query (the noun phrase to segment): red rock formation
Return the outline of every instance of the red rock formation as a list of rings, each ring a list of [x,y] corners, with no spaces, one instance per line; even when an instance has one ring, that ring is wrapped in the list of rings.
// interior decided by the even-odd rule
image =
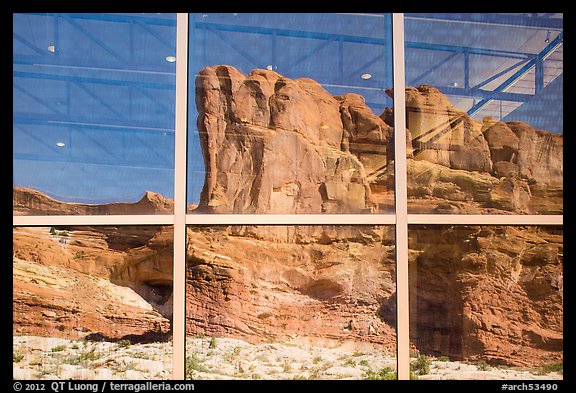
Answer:
[[[381,345],[392,353],[395,349],[395,334],[393,325],[385,322],[378,313],[381,306],[390,302],[395,289],[393,274],[394,270],[394,252],[392,227],[341,227],[319,226],[305,227],[277,226],[273,229],[275,240],[270,240],[270,234],[261,237],[259,228],[239,226],[214,228],[192,227],[188,229],[188,253],[186,291],[187,335],[200,334],[242,338],[252,342],[259,342],[272,338],[279,340],[301,337],[320,342],[327,339],[367,341]]]
[[[65,203],[52,198],[39,191],[27,188],[19,187],[13,187],[13,215],[119,215],[152,214],[172,214],[174,205],[173,200],[166,198],[159,194],[147,191],[139,201],[133,203],[123,202],[104,204]]]
[[[561,360],[563,339],[562,274],[563,259],[562,232],[559,228],[453,226],[432,227],[418,226],[410,230],[410,284],[412,329],[411,338],[422,351],[438,355],[448,355],[453,358],[472,360],[484,359],[493,364],[532,366]]]
[[[13,234],[14,276],[13,308],[14,330],[15,334],[29,334],[54,337],[77,338],[92,336],[114,339],[129,338],[133,341],[157,340],[166,338],[171,329],[172,251],[173,234],[171,230],[148,226],[138,227],[125,226],[121,227],[99,226],[85,227],[48,228],[44,227],[14,228]]]
[[[289,80],[272,71],[254,70],[246,77],[230,66],[212,66],[202,70],[196,78],[196,101],[198,108],[198,127],[205,162],[206,178],[200,199],[198,211],[216,213],[351,213],[368,212],[375,208],[363,165],[355,155],[342,149],[344,132],[339,109],[341,104],[317,83],[309,79]]]

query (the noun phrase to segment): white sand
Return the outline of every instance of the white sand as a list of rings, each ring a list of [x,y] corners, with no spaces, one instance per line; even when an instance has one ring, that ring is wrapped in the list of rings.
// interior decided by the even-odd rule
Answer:
[[[226,338],[188,337],[186,346],[187,364],[187,376],[196,379],[364,379],[369,370],[378,371],[386,367],[396,370],[396,361],[392,354],[384,354],[367,344],[328,344],[321,346],[304,343],[278,342],[253,345],[241,340]],[[118,343],[73,341],[63,339],[28,336],[14,336],[14,353],[23,357],[17,362],[13,362],[14,379],[135,379],[170,379],[172,366],[172,342],[122,346]],[[562,374],[554,372],[542,375],[536,370],[489,367],[485,369],[472,364],[432,360],[430,372],[419,379],[528,380],[545,379],[562,379]]]

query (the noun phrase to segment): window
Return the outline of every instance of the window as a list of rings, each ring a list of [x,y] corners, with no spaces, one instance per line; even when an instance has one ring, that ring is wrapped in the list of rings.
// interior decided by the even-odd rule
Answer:
[[[563,228],[562,14],[14,14],[14,169],[13,236],[14,328],[13,372],[15,378],[334,379],[464,379],[517,378],[562,379]],[[88,303],[82,296],[88,293],[99,301]]]

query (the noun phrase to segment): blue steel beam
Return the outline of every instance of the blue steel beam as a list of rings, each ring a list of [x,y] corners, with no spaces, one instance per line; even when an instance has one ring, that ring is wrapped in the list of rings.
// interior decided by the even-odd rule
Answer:
[[[140,21],[136,22],[136,24],[146,31],[146,32],[154,37],[168,48],[174,51],[176,50],[176,44],[175,42],[171,42],[167,40],[159,34],[155,30],[151,28],[146,24]]]
[[[508,73],[514,69],[529,61],[529,59],[523,59],[509,67],[488,78],[472,87],[474,89],[478,89],[487,84],[495,80]]]
[[[495,13],[406,13],[405,18],[409,20],[414,19],[435,20],[449,22],[463,22],[496,25],[507,27],[532,28],[556,30],[563,30],[563,18],[550,18],[549,15],[545,17],[539,16],[507,15],[503,15]]]
[[[128,60],[113,50],[101,40],[89,31],[83,26],[69,17],[64,15],[62,17],[77,30],[82,33],[99,46],[108,53],[118,60],[118,61],[125,62]]]
[[[383,59],[385,54],[381,54],[359,67],[344,76],[344,80],[349,80],[354,78],[361,74],[364,71],[375,63]]]
[[[107,166],[117,168],[138,168],[160,170],[173,171],[173,161],[170,166],[162,166],[157,163],[150,160],[140,160],[136,161],[120,160],[113,160],[93,159],[89,160],[83,157],[75,157],[53,156],[35,154],[25,153],[13,153],[13,160],[32,161],[36,161],[53,163],[57,162],[60,163],[81,164],[86,165]]]
[[[43,50],[42,50],[27,40],[17,33],[13,33],[13,38],[19,41],[27,47],[31,49],[40,55],[44,57],[48,54]]]
[[[525,102],[534,96],[530,94],[514,93],[499,91],[491,91],[479,89],[471,88],[470,89],[451,87],[438,87],[444,94],[460,96],[466,96],[473,97],[490,100],[496,99],[497,100],[517,102]]]
[[[427,76],[431,74],[437,69],[451,60],[457,56],[461,54],[461,52],[454,52],[436,64],[427,69],[427,70],[418,76],[408,83],[408,86],[415,86],[418,82],[418,81]]]
[[[563,41],[563,32],[562,32],[553,40],[537,55],[520,69],[492,91],[495,96],[510,87],[527,74],[535,67],[538,61],[543,60],[561,45]],[[493,100],[499,98],[484,98],[468,110],[468,114],[472,116],[486,105]]]
[[[165,18],[159,18],[147,16],[136,16],[115,14],[99,13],[18,13],[16,14],[29,15],[42,16],[46,17],[65,16],[73,19],[103,21],[108,22],[129,23],[133,22],[151,25],[165,26],[176,27],[176,18],[171,19]]]
[[[75,118],[63,118],[55,116],[47,116],[44,114],[34,114],[17,112],[13,114],[13,124],[36,124],[45,126],[60,127],[69,127],[111,131],[124,132],[128,131],[141,134],[158,135],[159,132],[170,134],[174,133],[174,129],[166,126],[156,126],[136,124],[132,121],[123,123],[116,120],[110,123],[95,122],[87,119]]]
[[[221,39],[222,41],[239,54],[251,63],[253,66],[257,67],[259,66],[257,65],[261,63],[258,59],[253,58],[252,56],[236,47],[228,38],[221,34],[218,30],[208,26],[207,30],[211,32]]]
[[[89,71],[94,70],[100,70],[104,72],[141,73],[145,74],[168,75],[175,75],[174,66],[169,63],[147,64],[145,68],[129,63],[118,61],[112,61],[100,58],[97,59],[85,57],[59,57],[53,56],[47,57],[43,52],[41,56],[35,55],[13,55],[13,64],[31,65],[37,67],[42,67],[46,69],[59,67],[62,68],[85,69]]]
[[[50,110],[53,113],[61,115],[63,113],[56,108],[46,102],[46,100],[43,100],[32,94],[32,93],[18,85],[17,83],[13,82],[13,88],[14,88],[30,98],[39,104]]]
[[[30,72],[13,71],[13,78],[29,78],[50,80],[65,81],[84,83],[89,83],[107,85],[121,86],[138,87],[147,89],[175,90],[175,84],[165,83],[157,83],[137,81],[119,80],[103,78],[85,77],[66,75],[50,74]]]
[[[55,148],[53,144],[48,143],[44,140],[35,135],[26,129],[26,128],[19,125],[14,124],[14,128],[18,129],[23,133],[27,135],[31,138],[35,140],[49,149],[58,155],[62,155],[63,151],[56,148]]]
[[[320,42],[320,44],[313,48],[303,55],[297,59],[291,64],[287,67],[282,69],[282,72],[288,72],[293,68],[312,56],[329,45],[337,41],[333,40],[335,39],[331,39],[323,42]]]
[[[245,26],[203,22],[195,22],[196,28],[209,28],[220,31],[247,33],[266,35],[272,35],[295,38],[303,38],[323,40],[341,40],[344,42],[388,46],[391,44],[389,40],[381,38],[348,35],[329,33],[283,29],[271,28],[256,26]],[[518,58],[524,58],[532,56],[532,54],[521,52],[497,50],[485,48],[481,48],[467,47],[455,45],[445,45],[422,43],[406,41],[405,45],[408,48],[433,50],[453,52],[459,52],[466,49],[472,54],[490,56]]]

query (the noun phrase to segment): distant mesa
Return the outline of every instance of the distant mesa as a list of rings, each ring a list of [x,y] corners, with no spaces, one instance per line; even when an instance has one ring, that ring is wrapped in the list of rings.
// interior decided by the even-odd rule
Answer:
[[[89,204],[58,201],[39,191],[33,189],[20,187],[13,187],[13,209],[14,215],[124,215],[173,214],[174,205],[174,201],[157,193],[146,191],[140,200],[136,202],[118,202],[106,204]]]

